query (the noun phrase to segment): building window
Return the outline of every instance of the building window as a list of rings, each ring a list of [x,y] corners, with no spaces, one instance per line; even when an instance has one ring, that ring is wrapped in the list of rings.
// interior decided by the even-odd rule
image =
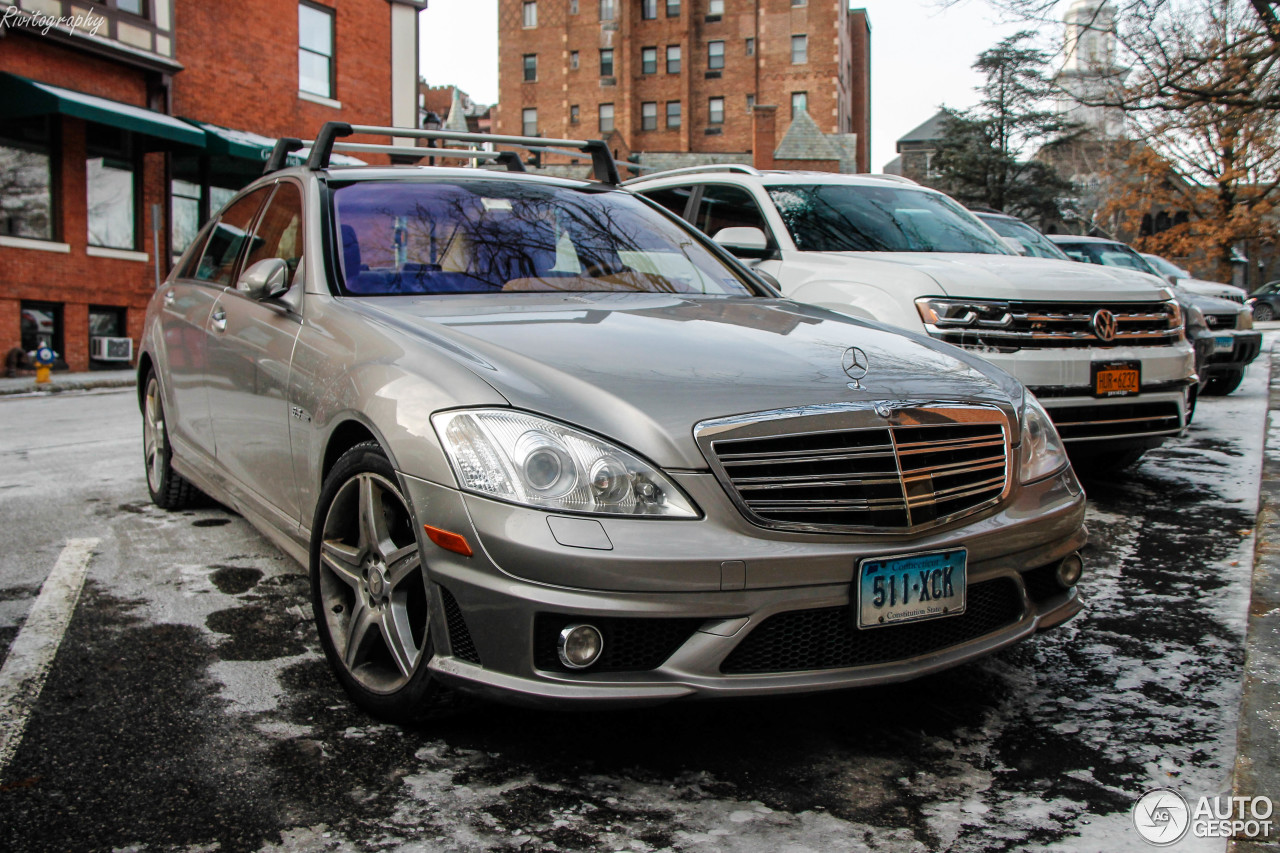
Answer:
[[[755,94],[746,94],[746,109],[749,115],[751,113],[754,107],[755,103]]]
[[[527,0],[523,4],[523,18],[522,20],[524,28],[537,28],[537,4],[536,0]]]
[[[656,47],[646,47],[641,50],[642,74],[655,74],[657,70],[658,60]]]
[[[724,0],[709,0],[707,8],[707,14],[709,17],[714,16],[722,16],[724,13]]]
[[[579,0],[570,0],[569,9],[569,13],[575,15],[579,13]]]
[[[127,337],[126,309],[121,307],[103,306],[90,306],[88,317],[88,332],[90,337]]]
[[[526,108],[522,110],[522,135],[527,136],[536,136],[538,133],[538,117],[536,108]]]
[[[680,0],[667,0],[666,5],[666,13],[667,17],[678,17],[681,12],[681,5]]]
[[[791,93],[791,118],[794,119],[799,112],[803,111],[807,112],[807,91]]]
[[[681,72],[682,50],[680,45],[671,45],[666,48],[666,70],[668,74],[678,74]]]
[[[334,98],[334,15],[331,10],[303,3],[299,5],[299,89],[304,92],[326,98]]]
[[[527,54],[523,56],[523,80],[526,82],[532,82],[537,80],[537,54]]]
[[[615,17],[615,0],[600,0],[599,6],[600,20],[603,21],[613,20]]]
[[[579,69],[580,61],[578,51],[571,51],[570,56],[570,67],[573,71]]]
[[[22,350],[29,352],[46,345],[55,352],[60,354],[64,352],[63,339],[62,303],[58,303],[22,300],[20,304],[20,334]]]
[[[709,99],[709,107],[708,120],[710,124],[715,125],[723,124],[724,120],[724,97],[714,97]]]
[[[137,174],[130,135],[123,131],[90,123],[86,129],[86,156],[88,243],[93,246],[129,250],[137,249]]]
[[[604,133],[612,132],[614,129],[614,104],[611,103],[599,104],[598,115],[599,132]]]
[[[711,41],[708,45],[708,69],[713,70],[719,70],[724,68],[725,63],[724,41]]]
[[[799,6],[803,6],[807,5],[807,0],[791,0],[791,6],[795,7]]]
[[[657,102],[644,102],[641,106],[641,130],[656,130],[658,127],[657,110]]]
[[[756,43],[755,38],[745,38],[745,51],[746,55],[751,56],[755,55]]]
[[[172,250],[176,254],[184,252],[195,238],[199,229],[200,215],[201,187],[198,183],[174,178],[171,182]]]
[[[570,105],[570,123],[575,125],[580,123],[580,107],[576,104]]]
[[[791,39],[791,60],[792,64],[807,64],[807,35],[793,35]]]
[[[666,104],[666,127],[669,129],[677,129],[681,127],[682,121],[682,107],[680,101],[668,101]]]
[[[652,20],[657,18],[657,14],[658,0],[642,0],[641,5],[641,18],[645,20]]]
[[[54,240],[53,191],[53,150],[49,121],[43,117],[36,119],[7,119],[0,129],[0,235],[46,240]]]
[[[600,76],[605,77],[614,77],[614,51],[611,49],[601,49],[599,52],[600,72]]]

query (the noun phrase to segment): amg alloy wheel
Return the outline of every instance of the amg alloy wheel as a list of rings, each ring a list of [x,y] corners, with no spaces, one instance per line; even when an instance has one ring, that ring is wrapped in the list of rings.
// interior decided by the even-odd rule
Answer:
[[[153,371],[147,374],[143,404],[144,457],[150,496],[155,504],[167,510],[181,509],[193,505],[201,494],[195,487],[172,468],[172,450],[169,440],[161,391],[158,379]]]
[[[440,687],[432,679],[428,665],[433,653],[430,631],[430,587],[419,553],[414,518],[399,488],[393,468],[377,444],[368,441],[343,454],[326,479],[317,510],[311,553],[312,600],[322,646],[340,682],[358,705],[378,716],[402,723],[422,718]]]

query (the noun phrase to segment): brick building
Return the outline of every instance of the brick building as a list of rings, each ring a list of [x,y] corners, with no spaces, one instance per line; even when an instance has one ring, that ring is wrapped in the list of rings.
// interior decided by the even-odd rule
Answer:
[[[110,346],[106,339],[128,337],[136,346],[150,293],[210,213],[260,172],[276,136],[311,137],[324,121],[413,125],[417,115],[417,15],[427,0],[67,0],[0,0],[0,347],[51,345],[74,371],[122,363],[94,356],[120,356],[128,347]]]
[[[870,119],[870,26],[865,10],[849,10],[847,0],[499,0],[499,104],[494,109],[495,132],[609,139],[618,159],[643,152],[642,162],[678,163],[750,157],[756,144],[757,105],[778,108],[768,116],[782,136],[796,115],[806,111],[821,134],[842,135],[856,148],[856,171],[869,171]],[[832,146],[824,143],[821,160],[832,159]]]

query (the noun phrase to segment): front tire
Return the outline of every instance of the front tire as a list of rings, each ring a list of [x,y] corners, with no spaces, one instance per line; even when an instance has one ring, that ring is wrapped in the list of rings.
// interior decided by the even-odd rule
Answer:
[[[1268,322],[1274,319],[1274,311],[1271,305],[1263,302],[1257,302],[1253,307],[1253,316],[1255,320],[1262,322]]]
[[[178,510],[194,505],[202,494],[187,480],[172,468],[172,447],[169,440],[161,390],[155,371],[149,371],[146,377],[143,404],[144,459],[150,496],[156,505],[167,510]]]
[[[446,692],[430,673],[429,663],[434,654],[431,633],[431,587],[419,550],[414,519],[387,456],[375,442],[365,442],[344,453],[325,480],[313,523],[310,562],[313,609],[323,650],[339,682],[357,705],[374,716],[397,723],[419,722],[434,710]]]
[[[1209,379],[1202,393],[1207,396],[1224,396],[1228,395],[1238,388],[1243,379],[1243,371],[1218,375]]]

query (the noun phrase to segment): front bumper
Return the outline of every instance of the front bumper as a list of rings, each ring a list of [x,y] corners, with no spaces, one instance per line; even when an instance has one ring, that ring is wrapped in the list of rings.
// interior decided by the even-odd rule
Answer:
[[[458,687],[505,701],[538,704],[644,704],[686,697],[741,696],[814,691],[902,681],[980,657],[1071,618],[1084,607],[1078,593],[1050,583],[1052,568],[1085,544],[1084,496],[1069,469],[1047,480],[1020,489],[1001,507],[947,528],[909,537],[789,534],[752,527],[731,507],[711,474],[673,474],[708,515],[699,521],[572,519],[598,526],[603,536],[553,532],[549,520],[569,518],[488,500],[401,475],[421,522],[466,534],[476,553],[468,558],[421,543],[434,585],[435,673]],[[969,610],[958,616],[860,631],[848,619],[854,569],[862,557],[935,550],[958,545],[968,548]],[[547,650],[560,628],[573,621],[598,624],[618,655],[590,670],[568,671]]]
[[[1229,335],[1235,339],[1231,351],[1219,352],[1215,351],[1207,357],[1200,371],[1207,377],[1239,373],[1256,359],[1260,353],[1262,344],[1262,331],[1231,331],[1214,333],[1206,337],[1215,337]]]

